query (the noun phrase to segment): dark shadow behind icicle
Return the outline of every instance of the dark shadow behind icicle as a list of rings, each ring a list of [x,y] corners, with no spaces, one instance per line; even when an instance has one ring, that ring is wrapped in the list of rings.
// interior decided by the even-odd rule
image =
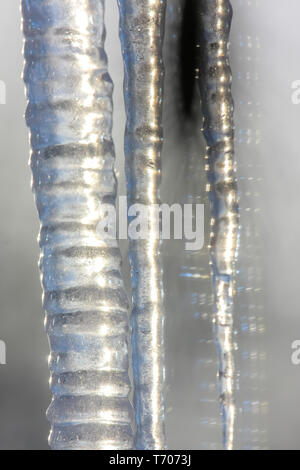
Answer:
[[[167,445],[171,449],[189,449],[214,450],[221,449],[221,422],[218,403],[217,375],[218,363],[213,331],[212,313],[213,303],[209,246],[210,220],[208,194],[206,190],[205,156],[206,144],[202,131],[202,116],[199,92],[197,85],[198,68],[197,50],[196,46],[199,28],[199,17],[194,13],[199,0],[169,0],[167,11],[164,52],[165,73],[164,110],[164,143],[162,161],[162,182],[161,197],[162,201],[169,204],[194,204],[205,204],[205,244],[200,250],[189,251],[185,250],[185,240],[167,240],[163,242],[164,279],[166,314],[166,378],[167,386],[166,403],[167,407],[166,422]]]

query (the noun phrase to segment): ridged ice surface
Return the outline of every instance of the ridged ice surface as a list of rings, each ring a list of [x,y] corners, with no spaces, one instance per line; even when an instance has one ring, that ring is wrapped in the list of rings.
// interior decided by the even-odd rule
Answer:
[[[210,195],[212,215],[211,222],[211,251],[215,305],[215,316],[214,320],[215,338],[218,347],[219,359],[219,377],[220,399],[223,418],[223,440],[225,449],[232,449],[234,444],[234,422],[235,418],[234,391],[233,328],[233,314],[232,303],[234,287],[235,264],[238,236],[238,203],[234,157],[233,102],[231,92],[231,74],[228,51],[232,14],[232,10],[229,0],[206,0],[201,3],[200,9],[201,33],[199,70],[201,95],[204,118],[204,131],[208,148],[207,158],[208,188]]]
[[[161,0],[119,0],[120,18],[120,34],[125,67],[125,98],[127,118],[125,145],[128,196],[129,204],[141,203],[149,207],[149,236],[147,240],[130,241],[130,254],[133,294],[132,332],[133,362],[135,390],[135,403],[137,430],[136,448],[141,449],[161,449],[165,447],[164,426],[164,343],[163,324],[164,320],[161,265],[160,258],[160,243],[157,237],[155,218],[151,214],[151,205],[159,203],[159,194],[162,136],[162,106],[163,80],[162,49],[165,7],[166,2]]]
[[[97,234],[96,227],[101,218],[100,202],[114,204],[116,192],[114,169],[114,149],[111,136],[112,116],[112,83],[107,70],[107,61],[104,49],[104,0],[22,0],[26,61],[24,75],[28,99],[26,118],[31,134],[33,186],[41,224],[40,240],[41,254],[40,265],[42,276],[44,306],[46,314],[46,326],[51,348],[49,363],[51,374],[50,382],[53,398],[48,414],[51,425],[50,444],[53,449],[130,449],[134,445],[131,426],[132,412],[128,396],[129,392],[127,335],[128,331],[128,303],[120,272],[120,252],[115,241],[101,240]]]

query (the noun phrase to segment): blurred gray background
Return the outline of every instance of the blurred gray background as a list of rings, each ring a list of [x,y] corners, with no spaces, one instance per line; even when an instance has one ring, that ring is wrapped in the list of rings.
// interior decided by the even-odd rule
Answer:
[[[300,449],[300,410],[298,403],[300,384],[300,368],[291,364],[291,343],[300,338],[299,277],[300,243],[299,180],[300,176],[299,141],[300,107],[292,103],[292,83],[300,78],[299,52],[300,36],[298,17],[300,6],[298,0],[232,0],[234,16],[231,44],[231,56],[234,82],[233,89],[236,106],[236,153],[241,202],[241,242],[236,306],[237,420],[238,425],[237,446],[243,448]],[[36,240],[39,226],[30,184],[28,133],[23,118],[25,108],[24,89],[21,77],[23,64],[19,0],[0,0],[0,80],[6,84],[6,104],[0,104],[0,155],[1,161],[0,184],[0,339],[7,344],[7,365],[0,367],[0,449],[47,449],[48,424],[44,412],[49,404],[47,357],[49,347],[44,333],[40,283],[37,265],[39,254]],[[186,254],[178,244],[170,242],[163,250],[164,260],[167,321],[167,432],[169,448],[177,449],[220,448],[220,419],[217,403],[215,350],[211,333],[211,310],[208,255],[206,249],[196,256]],[[162,196],[165,202],[203,201],[207,205],[203,164],[205,145],[199,132],[201,122],[192,116],[185,119],[177,105],[176,59],[174,49],[177,31],[184,5],[184,0],[169,0],[165,50],[166,64],[165,147],[163,155]],[[123,70],[118,34],[118,14],[116,0],[107,0],[107,47],[110,72],[115,83],[114,102],[115,109],[114,132],[121,192],[124,192],[123,151],[124,115],[122,91]]]

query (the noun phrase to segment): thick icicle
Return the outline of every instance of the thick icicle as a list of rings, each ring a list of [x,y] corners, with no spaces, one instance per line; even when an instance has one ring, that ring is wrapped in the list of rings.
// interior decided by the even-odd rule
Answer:
[[[120,272],[120,253],[116,241],[100,240],[96,228],[101,217],[100,202],[115,204],[116,184],[114,172],[114,149],[111,136],[112,116],[112,83],[107,70],[107,61],[104,49],[105,30],[104,25],[104,0],[22,0],[26,63],[24,75],[29,100],[26,117],[31,133],[33,185],[41,224],[40,240],[41,254],[40,265],[44,292],[43,297],[46,314],[46,326],[51,348],[50,365],[53,400],[47,414],[52,426],[49,442],[53,449],[130,449],[133,445],[131,422],[132,412],[128,396],[129,391],[127,335],[128,331],[128,303]]]
[[[125,96],[127,119],[125,146],[128,195],[129,205],[143,204],[149,207],[149,236],[147,240],[130,240],[130,255],[133,291],[132,336],[134,380],[135,388],[135,402],[137,429],[136,448],[141,449],[161,449],[165,448],[164,427],[164,341],[163,326],[164,318],[163,309],[162,276],[160,260],[160,243],[157,237],[156,219],[152,214],[153,205],[159,203],[160,164],[162,141],[162,103],[163,79],[162,48],[166,0],[118,0],[120,12],[120,32],[125,68]]]
[[[204,0],[200,5],[201,40],[199,46],[201,59],[199,64],[200,78],[200,87],[204,118],[204,131],[208,147],[208,173],[212,215],[211,223],[212,227],[211,250],[215,304],[215,337],[219,354],[219,377],[220,397],[223,420],[223,441],[225,449],[232,449],[234,442],[234,431],[235,409],[233,396],[234,389],[233,327],[232,300],[233,296],[235,263],[238,237],[238,201],[234,157],[234,142],[233,103],[231,91],[231,83],[232,79],[228,55],[232,10],[229,0]]]

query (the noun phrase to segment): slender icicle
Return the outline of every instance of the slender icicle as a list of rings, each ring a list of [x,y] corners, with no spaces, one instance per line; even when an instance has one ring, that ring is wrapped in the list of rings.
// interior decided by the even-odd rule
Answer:
[[[162,48],[166,0],[118,0],[120,12],[120,32],[125,68],[125,98],[127,118],[125,145],[128,198],[129,204],[143,204],[149,207],[149,240],[130,241],[130,255],[133,291],[132,336],[134,380],[135,386],[135,404],[137,427],[136,449],[161,449],[165,448],[164,425],[164,354],[162,274],[160,262],[160,243],[157,237],[156,219],[152,214],[153,205],[159,203],[160,161],[162,142],[162,103],[163,79]]]
[[[120,252],[115,241],[102,240],[97,235],[96,227],[101,217],[99,202],[115,204],[116,184],[114,172],[114,149],[111,136],[112,116],[112,83],[107,71],[107,61],[104,49],[105,30],[104,25],[104,0],[22,0],[26,63],[24,75],[29,100],[26,116],[31,133],[33,185],[41,224],[40,240],[41,254],[40,266],[42,274],[44,308],[46,312],[46,326],[51,348],[50,365],[53,399],[47,414],[52,426],[49,442],[53,449],[130,449],[133,445],[131,422],[132,412],[128,396],[129,391],[127,335],[128,331],[128,303],[120,272]]]
[[[208,173],[212,215],[211,223],[212,227],[211,250],[215,304],[215,337],[219,354],[219,376],[220,398],[223,420],[223,442],[226,449],[232,449],[234,442],[234,431],[235,409],[233,397],[234,391],[233,329],[232,300],[233,296],[235,263],[238,237],[238,201],[234,157],[234,142],[233,101],[231,91],[231,83],[232,79],[228,56],[232,9],[229,0],[203,0],[200,7],[200,17],[202,38],[200,45],[201,62],[199,66],[200,74],[200,85],[204,119],[204,131],[208,147]]]

